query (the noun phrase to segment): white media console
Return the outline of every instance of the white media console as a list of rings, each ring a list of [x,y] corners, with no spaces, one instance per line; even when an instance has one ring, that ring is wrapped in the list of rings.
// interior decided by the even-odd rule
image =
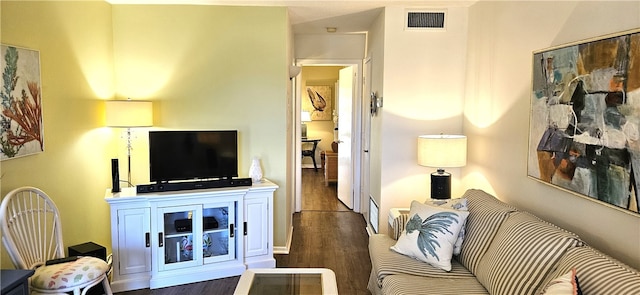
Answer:
[[[275,260],[273,256],[273,195],[278,186],[267,180],[249,186],[163,192],[138,194],[135,187],[124,188],[118,193],[112,193],[108,188],[104,197],[111,207],[111,233],[113,256],[113,266],[111,288],[115,292],[146,288],[151,289],[240,275],[248,268],[275,268]]]

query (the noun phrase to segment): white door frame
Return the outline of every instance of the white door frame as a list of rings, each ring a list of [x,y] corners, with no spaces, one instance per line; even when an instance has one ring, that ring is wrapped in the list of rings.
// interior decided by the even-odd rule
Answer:
[[[374,232],[370,228],[371,226],[370,213],[370,156],[369,152],[370,146],[370,135],[371,125],[370,100],[371,102],[370,94],[372,89],[371,80],[371,74],[372,68],[371,59],[370,57],[364,60],[363,69],[363,96],[360,103],[363,114],[361,118],[361,127],[360,138],[362,152],[360,172],[361,178],[360,203],[362,212],[367,224],[368,233]]]
[[[356,74],[355,93],[353,100],[352,133],[352,165],[353,173],[352,177],[354,204],[353,212],[361,213],[360,185],[361,179],[361,159],[362,155],[361,140],[361,119],[363,112],[361,104],[362,98],[362,69],[363,61],[356,59],[296,59],[296,66],[353,66]],[[301,212],[301,161],[299,156],[296,156],[295,167],[295,185],[294,212]],[[294,122],[297,126],[301,125],[300,117],[301,105],[301,83],[296,83],[294,97],[295,98],[294,107],[296,114]],[[296,132],[293,150],[295,151],[296,155],[300,155],[301,151],[300,144],[301,136],[300,132]]]

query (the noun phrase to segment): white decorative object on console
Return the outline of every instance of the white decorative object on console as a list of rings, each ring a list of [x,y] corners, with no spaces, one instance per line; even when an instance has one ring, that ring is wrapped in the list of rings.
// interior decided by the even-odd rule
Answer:
[[[259,183],[255,183],[250,187],[235,187],[137,194],[135,188],[125,188],[119,193],[112,194],[110,189],[106,190],[105,199],[111,207],[113,266],[111,288],[116,292],[145,288],[153,289],[226,277],[240,275],[248,268],[275,268],[275,260],[273,256],[273,195],[278,186],[265,179]]]
[[[249,175],[254,183],[260,183],[263,177],[263,174],[260,163],[260,159],[258,157],[254,157],[252,161],[252,163],[249,170]]]

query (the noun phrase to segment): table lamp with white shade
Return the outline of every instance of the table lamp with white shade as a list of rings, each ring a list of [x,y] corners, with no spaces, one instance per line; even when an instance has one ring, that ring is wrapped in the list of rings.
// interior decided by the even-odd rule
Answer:
[[[123,128],[127,128],[127,147],[128,169],[128,176],[127,180],[129,185],[132,186],[131,179],[131,152],[132,148],[131,139],[131,128],[142,127],[151,127],[153,124],[152,102],[147,101],[130,100],[112,100],[106,101],[105,114],[106,112],[106,126],[110,127]]]
[[[301,137],[304,139],[308,138],[307,137],[307,127],[306,122],[312,122],[310,112],[304,111],[302,111],[301,114],[301,123],[302,121],[301,130]]]
[[[445,172],[444,168],[462,167],[466,165],[467,137],[462,135],[447,135],[442,134],[438,135],[422,135],[418,137],[418,165],[437,168],[437,171],[431,174],[431,198],[436,199],[451,199],[451,173]]]

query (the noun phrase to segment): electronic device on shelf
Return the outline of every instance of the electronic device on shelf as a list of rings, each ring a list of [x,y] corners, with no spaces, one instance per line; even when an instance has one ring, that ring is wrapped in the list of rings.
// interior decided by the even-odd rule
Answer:
[[[252,182],[251,178],[236,178],[232,179],[226,179],[208,180],[165,183],[147,184],[137,185],[136,188],[137,193],[147,193],[162,192],[186,190],[206,189],[215,188],[240,187],[245,186],[252,186]]]
[[[190,219],[178,219],[174,221],[174,226],[176,231],[179,232],[191,232],[192,230],[192,220]],[[204,217],[203,218],[203,226],[204,230],[208,230],[218,228],[219,224],[215,217],[210,216],[206,216]]]
[[[188,232],[192,231],[192,220],[190,219],[178,219],[174,221],[174,227],[177,232]]]
[[[212,216],[208,217],[204,216],[206,217],[203,217],[203,226],[205,230],[208,230],[218,228],[219,224],[217,220]]]

